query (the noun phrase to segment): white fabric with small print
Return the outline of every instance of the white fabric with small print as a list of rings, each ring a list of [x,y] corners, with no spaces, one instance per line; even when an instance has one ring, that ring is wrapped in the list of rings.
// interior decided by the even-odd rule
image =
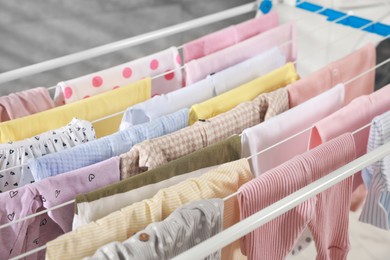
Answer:
[[[75,146],[79,144],[94,140],[96,139],[94,128],[90,122],[74,118],[68,125],[57,130],[49,131],[31,138],[20,141],[7,143],[8,144],[0,144],[0,192],[8,191],[25,185],[34,182],[33,176],[26,163],[29,158],[35,158],[39,157]]]

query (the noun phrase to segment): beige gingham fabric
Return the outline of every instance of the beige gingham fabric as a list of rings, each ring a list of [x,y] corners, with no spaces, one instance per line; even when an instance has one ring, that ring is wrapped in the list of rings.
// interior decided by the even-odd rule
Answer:
[[[173,133],[151,140],[147,140],[132,147],[130,151],[120,156],[121,162],[121,179],[130,177],[145,171],[153,169],[168,162],[176,159],[200,149],[223,140],[235,134],[239,134],[244,130],[287,110],[289,102],[287,89],[283,88],[273,92],[262,94],[251,101],[242,103],[233,109],[210,119],[203,121],[199,121],[190,126]]]

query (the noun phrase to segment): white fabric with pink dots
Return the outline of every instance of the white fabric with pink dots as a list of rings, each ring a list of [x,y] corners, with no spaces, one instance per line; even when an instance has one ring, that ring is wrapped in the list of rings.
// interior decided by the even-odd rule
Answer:
[[[148,76],[153,77],[168,72],[170,72],[152,81],[152,96],[171,92],[182,87],[183,80],[181,68],[181,58],[176,47],[171,48],[136,60],[107,69],[70,80],[58,83],[54,99],[57,106],[60,105],[72,103],[79,100],[121,87],[127,86],[129,84]]]

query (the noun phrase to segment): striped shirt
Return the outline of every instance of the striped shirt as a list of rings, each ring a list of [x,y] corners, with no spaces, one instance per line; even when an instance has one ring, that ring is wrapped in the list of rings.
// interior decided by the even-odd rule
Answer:
[[[220,199],[213,199],[209,200],[202,200],[190,203],[189,205],[185,205],[174,211],[165,221],[150,224],[146,229],[139,232],[124,242],[113,242],[98,249],[92,257],[84,258],[84,260],[99,260],[110,259],[137,260],[142,259],[147,260],[162,259],[170,259],[213,236],[222,231],[223,213],[224,202]],[[204,259],[220,259],[220,249],[216,249],[216,252]]]
[[[390,212],[390,156],[387,156],[382,159],[377,161],[362,171],[363,179],[368,190],[368,194],[360,216],[359,220],[366,223],[371,224],[382,229],[390,230],[389,222]],[[370,131],[367,150],[369,152],[390,141],[390,112],[387,112],[373,119]]]
[[[309,227],[314,239],[318,255],[317,259],[332,260],[346,259],[350,244],[348,234],[349,209],[353,176],[308,200],[291,210],[248,234],[241,239],[241,248],[243,253],[247,255],[249,259],[261,260],[262,259],[271,260],[285,259],[306,227]],[[252,181],[245,184],[240,188],[239,201],[241,220],[246,218],[311,183],[351,161],[355,158],[355,148],[352,134],[344,134],[314,149],[296,157],[277,167],[261,175]]]
[[[151,223],[161,221],[168,217],[171,213],[184,204],[193,201],[201,199],[223,198],[237,191],[239,187],[253,178],[247,159],[241,159],[241,160],[221,165],[216,169],[205,174],[200,177],[190,179],[168,188],[160,190],[153,198],[139,202],[115,212],[95,222],[92,222],[60,237],[52,241],[47,244],[46,259],[60,259],[64,260],[69,259],[80,259],[84,257],[92,255],[98,248],[113,241],[123,242],[135,233],[145,228]],[[238,222],[239,218],[238,203],[234,198],[225,202],[224,229]],[[231,254],[234,250],[229,246],[227,253],[222,252],[222,259],[230,258]]]

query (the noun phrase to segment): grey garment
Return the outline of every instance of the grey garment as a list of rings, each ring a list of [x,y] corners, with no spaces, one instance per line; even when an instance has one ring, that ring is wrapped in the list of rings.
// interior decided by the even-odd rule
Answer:
[[[84,260],[121,259],[119,260],[142,259],[148,260],[151,259],[170,259],[187,250],[221,231],[223,227],[223,214],[224,202],[220,199],[211,199],[209,200],[202,200],[190,203],[181,207],[176,210],[162,222],[153,223],[147,226],[146,229],[137,233],[123,243],[119,242],[112,242],[98,249],[93,256],[84,258]],[[221,259],[220,249],[211,255],[204,259]]]

